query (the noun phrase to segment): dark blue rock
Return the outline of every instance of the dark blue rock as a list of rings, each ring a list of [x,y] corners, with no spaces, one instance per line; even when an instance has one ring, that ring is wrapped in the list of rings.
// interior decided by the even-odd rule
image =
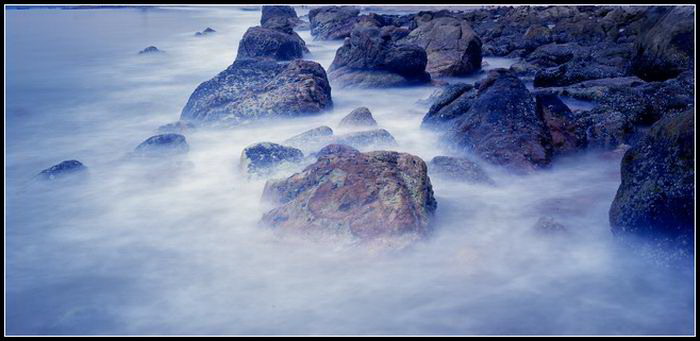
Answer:
[[[164,51],[159,50],[157,47],[153,46],[150,46],[140,51],[139,54],[148,54],[161,53]]]
[[[52,180],[65,177],[65,176],[70,175],[81,173],[86,171],[88,169],[82,163],[76,160],[68,160],[60,163],[42,171],[38,175],[39,178],[47,180]]]

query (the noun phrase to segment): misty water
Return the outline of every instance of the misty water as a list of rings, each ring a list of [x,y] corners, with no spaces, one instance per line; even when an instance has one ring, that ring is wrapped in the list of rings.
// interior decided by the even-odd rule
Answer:
[[[362,90],[332,88],[334,109],[320,115],[230,129],[198,129],[185,134],[191,149],[184,160],[191,166],[130,162],[125,156],[161,125],[176,121],[192,90],[234,62],[238,42],[247,28],[259,24],[260,11],[230,7],[169,8],[74,10],[42,9],[6,11],[6,40],[6,330],[8,334],[686,334],[694,332],[694,283],[692,259],[665,262],[618,245],[609,231],[608,210],[620,182],[620,154],[591,153],[558,160],[551,169],[527,176],[511,175],[491,166],[486,168],[498,186],[467,184],[431,177],[438,205],[432,237],[400,252],[376,252],[340,241],[315,242],[278,236],[257,223],[269,206],[259,201],[265,179],[248,179],[238,170],[240,153],[246,145],[263,141],[277,142],[323,124],[335,129],[342,117],[358,106],[368,106],[380,126],[391,132],[400,145],[393,149],[428,159],[449,153],[432,133],[419,128],[427,107],[419,102],[435,90],[429,87]],[[36,184],[31,178],[43,169],[74,158],[88,166],[90,175],[83,181]],[[328,68],[341,42],[314,41],[307,30],[300,32],[312,54],[306,56]],[[532,225],[542,216],[550,216],[569,227],[569,233],[558,235],[537,234]],[[139,49],[155,44],[165,54],[137,55]],[[490,68],[511,65],[512,60],[485,58]],[[218,32],[202,38],[193,34],[210,26]],[[285,169],[277,176],[287,176],[297,169]],[[482,74],[461,80],[475,82]],[[309,9],[296,9],[301,16]]]

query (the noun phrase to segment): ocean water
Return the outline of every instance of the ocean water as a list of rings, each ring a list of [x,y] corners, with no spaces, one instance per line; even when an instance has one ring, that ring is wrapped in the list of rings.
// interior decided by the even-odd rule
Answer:
[[[5,212],[6,334],[692,334],[694,330],[694,277],[692,259],[664,261],[618,245],[609,232],[608,209],[618,187],[620,154],[583,154],[556,161],[551,169],[527,176],[517,176],[486,166],[497,186],[456,183],[448,179],[431,178],[438,203],[432,238],[398,253],[377,253],[336,241],[322,243],[279,237],[256,223],[269,207],[259,201],[265,180],[245,178],[238,170],[240,153],[248,144],[264,141],[278,142],[321,124],[336,129],[342,117],[358,106],[368,106],[381,126],[392,133],[400,145],[394,149],[428,159],[449,153],[433,133],[418,128],[427,108],[417,102],[434,92],[430,87],[361,90],[333,88],[334,109],[320,115],[230,129],[199,129],[185,134],[191,149],[185,159],[191,166],[129,162],[125,156],[163,124],[175,122],[193,89],[234,62],[238,42],[247,28],[259,24],[260,10],[234,7],[165,7],[73,10],[46,9],[6,11]],[[90,170],[84,181],[36,185],[31,178],[40,171],[68,158],[82,161]],[[307,30],[300,32],[311,52],[307,57],[328,68],[341,42],[314,41]],[[549,216],[566,225],[569,232],[561,235],[537,234],[532,227],[541,216]],[[155,44],[165,54],[137,55],[139,49]],[[193,34],[210,26],[218,32],[202,38]],[[487,58],[489,65],[506,66],[513,61]],[[288,176],[295,170],[286,168],[277,176]],[[482,75],[461,79],[473,83]]]

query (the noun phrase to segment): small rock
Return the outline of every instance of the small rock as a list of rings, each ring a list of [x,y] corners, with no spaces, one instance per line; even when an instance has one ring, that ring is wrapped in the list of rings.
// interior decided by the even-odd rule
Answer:
[[[339,127],[369,127],[376,126],[377,124],[368,108],[364,107],[359,107],[354,110],[349,114],[343,118],[339,124]]]
[[[166,124],[158,127],[157,132],[162,133],[174,133],[181,134],[190,131],[194,130],[196,126],[192,122],[178,121],[172,123]]]
[[[87,171],[87,167],[86,167],[80,162],[76,160],[68,160],[60,163],[44,170],[40,172],[37,176],[38,178],[46,180],[53,180],[66,177],[65,176],[78,174]]]
[[[551,217],[547,216],[542,216],[544,217],[540,217],[533,227],[536,232],[546,234],[551,234],[555,233],[557,234],[561,233],[568,232],[566,226],[558,222]]]
[[[139,51],[139,54],[148,54],[159,53],[163,53],[163,51],[159,50],[157,47],[153,46],[149,46],[143,50]]]
[[[169,133],[168,134],[164,134],[153,136],[149,138],[136,147],[135,151],[135,155],[139,156],[154,157],[169,156],[183,154],[187,153],[190,150],[184,135]]]
[[[458,181],[473,183],[495,184],[494,182],[478,164],[468,159],[445,156],[435,156],[430,162],[428,166],[429,172],[432,175],[438,176]]]
[[[294,163],[302,161],[304,156],[301,150],[292,147],[284,146],[279,144],[267,142],[262,142],[248,146],[242,151],[240,161],[240,166],[243,171],[249,174],[264,174],[270,171],[284,163]]]
[[[373,130],[356,132],[340,135],[335,139],[334,143],[341,144],[345,144],[360,149],[371,147],[385,147],[396,146],[397,143],[393,136],[385,129],[377,129]]]

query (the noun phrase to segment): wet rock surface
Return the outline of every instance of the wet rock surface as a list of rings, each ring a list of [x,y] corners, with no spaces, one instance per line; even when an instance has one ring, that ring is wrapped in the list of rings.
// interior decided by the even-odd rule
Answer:
[[[331,89],[324,69],[316,62],[297,60],[285,64],[264,60],[238,60],[228,68],[212,79],[199,85],[188,101],[181,114],[181,120],[217,122],[229,125],[235,125],[267,118],[292,117],[318,113],[332,106]]]
[[[429,74],[425,72],[427,61],[427,55],[424,49],[414,44],[398,44],[394,33],[402,29],[392,26],[383,26],[373,18],[365,17],[361,22],[355,25],[350,36],[337,51],[333,62],[329,68],[329,77],[334,83],[344,87],[374,87],[397,86],[427,83],[431,80]]]
[[[349,6],[324,6],[324,7],[313,9],[308,14],[310,25],[311,34],[317,39],[322,40],[334,40],[343,39],[350,36],[350,33],[355,23],[360,12],[358,8]]]
[[[427,166],[420,158],[404,153],[381,151],[362,153],[350,147],[339,145],[330,145],[319,152],[317,162],[285,180],[267,182],[263,195],[264,199],[279,206],[264,214],[262,220],[264,224],[280,230],[311,234],[338,234],[351,237],[363,242],[379,239],[394,239],[398,245],[403,246],[427,237],[431,230],[430,220],[437,206],[427,172]]]
[[[436,16],[430,12],[422,12],[415,15],[414,22],[417,27],[399,41],[403,43],[414,44],[423,48],[427,54],[427,61],[426,70],[433,77],[468,75],[480,69],[482,64],[481,41],[465,19],[451,16]]]
[[[693,145],[694,127],[694,110],[688,110],[682,113],[668,116],[654,124],[644,138],[625,153],[621,167],[622,181],[610,209],[610,223],[614,234],[623,237],[630,235],[654,239],[679,247],[692,249],[694,242],[693,234],[694,230],[693,214],[694,208],[694,149]]]

